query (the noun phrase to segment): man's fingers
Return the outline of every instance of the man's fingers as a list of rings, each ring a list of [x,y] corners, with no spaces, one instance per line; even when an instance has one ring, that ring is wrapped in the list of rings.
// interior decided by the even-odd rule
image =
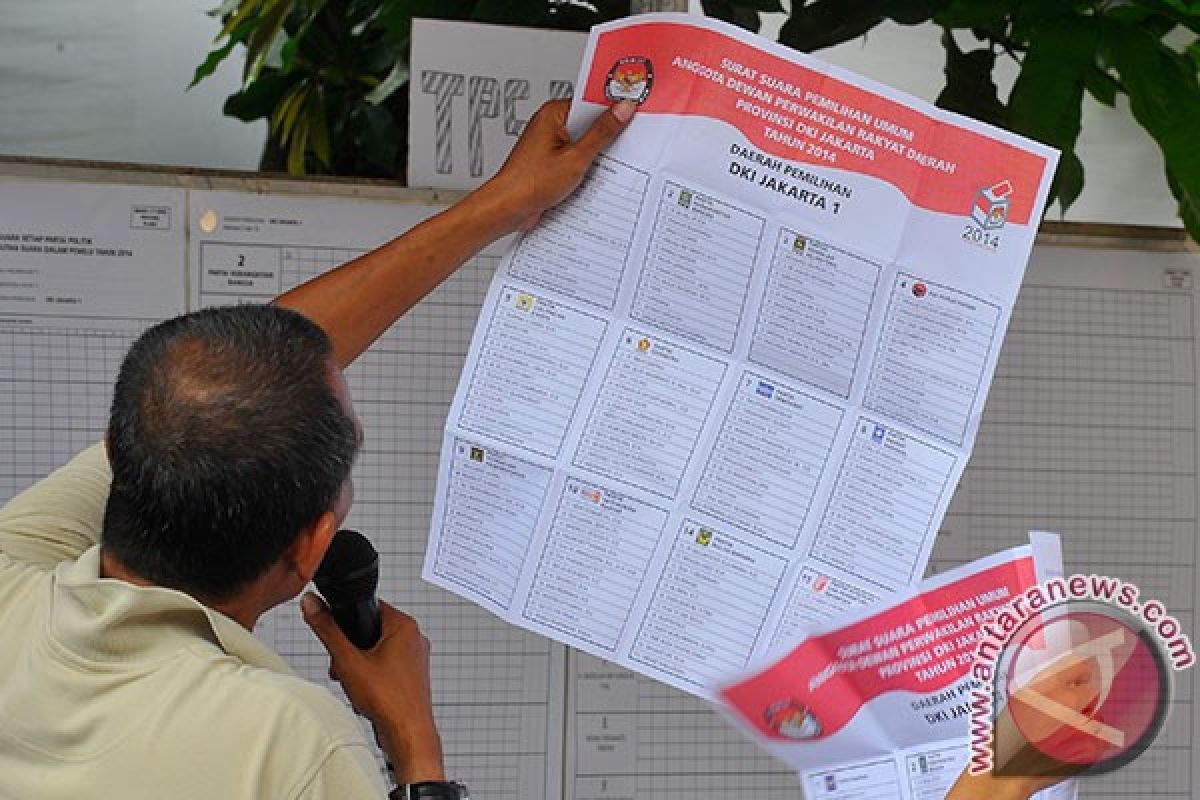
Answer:
[[[301,607],[303,618],[324,645],[331,655],[335,657],[353,646],[337,625],[332,615],[323,601],[313,593],[307,591],[301,601]]]
[[[592,125],[580,138],[574,147],[590,162],[606,147],[610,144],[632,119],[637,107],[632,101],[622,100],[600,115]]]

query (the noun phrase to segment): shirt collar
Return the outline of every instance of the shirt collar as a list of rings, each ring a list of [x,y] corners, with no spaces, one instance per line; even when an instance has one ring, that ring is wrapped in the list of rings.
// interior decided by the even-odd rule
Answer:
[[[184,592],[160,587],[141,587],[116,579],[100,577],[100,548],[97,544],[85,552],[78,560],[61,564],[56,571],[54,604],[50,622],[51,633],[60,645],[83,660],[100,663],[150,663],[172,657],[183,647],[213,646],[248,665],[287,674],[292,672],[283,659],[231,618],[202,604]]]

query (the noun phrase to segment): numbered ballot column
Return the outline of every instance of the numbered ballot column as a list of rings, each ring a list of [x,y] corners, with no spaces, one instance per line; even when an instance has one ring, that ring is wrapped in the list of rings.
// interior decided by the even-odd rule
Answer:
[[[535,465],[494,448],[488,448],[464,439],[457,439],[454,446],[443,526],[432,569],[439,576],[462,586],[469,591],[481,593],[495,605],[508,609],[552,475],[552,470]]]
[[[485,434],[542,455],[556,457],[606,328],[605,321],[557,302],[507,287],[500,292],[488,332],[474,368],[460,418],[462,428]]]
[[[915,800],[942,800],[961,773],[966,764],[968,751],[961,743],[944,743],[949,746],[908,753],[904,756],[911,797]]]
[[[880,265],[829,244],[783,228],[780,232],[773,256],[766,289],[749,355],[751,361],[770,367],[786,375],[819,387],[843,398],[848,397],[861,357],[869,314],[881,272]]]
[[[675,497],[726,369],[723,363],[680,346],[634,330],[626,330],[621,337],[574,457],[574,464],[666,497]]]
[[[712,689],[714,682],[745,666],[757,640],[767,611],[774,598],[787,565],[785,560],[738,540],[725,533],[692,521],[686,521],[677,535],[631,652],[631,658],[703,689]]]
[[[1000,309],[996,306],[956,290],[923,281],[903,273],[896,278],[882,336],[867,389],[865,406],[959,446],[963,444],[972,412],[979,401],[988,359],[996,340]]]
[[[862,608],[876,602],[881,598],[879,593],[865,589],[822,570],[809,566],[804,566],[800,570],[796,580],[789,593],[783,613],[771,641],[773,647],[797,642],[810,630],[849,611]]]
[[[765,223],[764,219],[699,191],[668,181],[661,195],[654,232],[633,303],[632,317],[726,352],[731,352],[739,329],[753,269]]]
[[[874,761],[806,773],[802,777],[806,797],[810,800],[879,800],[883,798],[898,798],[903,797],[894,759],[888,757]]]
[[[539,561],[525,610],[526,617],[612,653],[628,621],[628,617],[649,562],[667,520],[668,512],[606,487],[568,477]]]
[[[860,418],[835,484],[835,488],[810,551],[810,556],[891,592],[908,585],[917,578],[916,567],[928,539],[934,535],[934,516],[944,493],[949,491],[956,455],[875,421]]]
[[[693,506],[750,532],[788,548],[795,546],[843,415],[839,408],[747,371],[742,378],[696,492]]]
[[[555,290],[570,297],[611,310],[614,306],[641,211],[649,178],[647,173],[602,154],[596,161],[580,186],[569,200],[547,211],[536,226],[518,241],[509,270],[512,275]]]
[[[273,246],[201,242],[199,246],[200,262],[200,292],[208,306],[263,302],[280,294],[282,290],[282,265],[280,248]]]

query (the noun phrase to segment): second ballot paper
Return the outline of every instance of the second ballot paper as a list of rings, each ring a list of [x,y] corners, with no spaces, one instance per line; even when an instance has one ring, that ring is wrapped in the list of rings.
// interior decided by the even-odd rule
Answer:
[[[930,105],[722,23],[688,15],[645,15],[593,29],[569,119],[576,134],[616,100],[631,99],[641,106],[631,125],[596,163],[577,192],[513,245],[488,291],[446,425],[424,578],[478,603],[507,620],[711,699],[716,681],[793,636],[807,624],[901,591],[921,579],[936,532],[966,462],[1055,167],[1054,150]]]
[[[973,663],[986,624],[997,629],[1002,612],[1015,617],[1009,607],[1026,591],[1053,578],[1062,578],[1061,548],[1057,535],[1031,531],[1030,544],[999,553],[928,579],[913,589],[873,607],[815,625],[789,652],[765,658],[719,691],[724,707],[755,741],[798,772],[807,800],[942,800],[969,763],[976,763],[981,749],[991,754],[991,716],[987,717],[988,740],[972,740],[973,714],[981,695],[991,697],[994,687],[974,679]],[[1066,781],[1032,796],[1038,800],[1070,800],[1076,796],[1076,782]]]

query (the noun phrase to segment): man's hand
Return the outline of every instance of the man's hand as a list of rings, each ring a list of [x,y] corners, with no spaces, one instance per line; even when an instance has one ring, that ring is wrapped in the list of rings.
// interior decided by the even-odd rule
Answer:
[[[344,369],[404,313],[466,261],[489,244],[506,235],[532,226],[546,209],[564,199],[579,185],[596,155],[610,144],[633,116],[634,105],[625,101],[604,111],[578,141],[572,142],[564,125],[569,105],[566,100],[547,103],[533,116],[502,169],[492,179],[451,207],[391,242],[279,296],[274,302],[302,313],[322,327],[332,340],[335,362]]]
[[[370,720],[400,783],[445,780],[440,738],[433,718],[430,673],[430,646],[414,619],[380,600],[382,636],[370,650],[358,650],[342,633],[324,602],[309,592],[302,600],[303,617],[331,655],[331,676],[340,682],[355,710]]]
[[[561,202],[576,189],[597,155],[610,144],[629,122],[636,110],[636,105],[626,99],[604,111],[578,141],[572,142],[565,126],[570,104],[567,99],[545,103],[529,122],[501,170],[480,191],[498,191],[508,197],[516,217],[516,227],[523,230],[531,229],[545,210]]]

